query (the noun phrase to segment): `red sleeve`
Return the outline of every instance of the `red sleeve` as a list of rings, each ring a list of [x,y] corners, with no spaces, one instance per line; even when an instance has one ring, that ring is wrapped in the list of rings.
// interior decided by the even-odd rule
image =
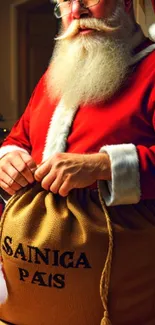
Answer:
[[[30,153],[32,149],[31,144],[29,133],[29,128],[31,112],[35,107],[34,103],[36,102],[35,98],[38,97],[38,93],[40,93],[40,89],[41,89],[44,78],[44,75],[40,80],[34,91],[26,108],[23,114],[20,119],[16,122],[12,129],[10,133],[6,138],[3,143],[1,147],[14,145],[24,149]]]
[[[3,212],[4,208],[5,205],[4,202],[0,196],[0,218]]]
[[[142,145],[137,145],[137,150],[139,158],[140,182],[141,188],[141,198],[144,199],[154,199],[155,197],[155,142],[151,147],[147,147]],[[152,124],[155,132],[155,87],[154,85],[150,98],[149,103],[149,107],[151,107],[152,115]]]

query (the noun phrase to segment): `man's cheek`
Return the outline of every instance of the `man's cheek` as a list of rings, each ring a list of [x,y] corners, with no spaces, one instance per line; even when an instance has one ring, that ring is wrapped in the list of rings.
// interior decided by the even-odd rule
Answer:
[[[73,14],[69,14],[67,15],[63,17],[62,16],[62,21],[63,29],[66,30],[68,28],[72,21],[73,20],[72,15]]]

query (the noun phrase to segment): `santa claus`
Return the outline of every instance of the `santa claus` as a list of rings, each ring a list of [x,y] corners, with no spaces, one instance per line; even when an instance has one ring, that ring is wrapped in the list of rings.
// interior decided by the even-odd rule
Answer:
[[[118,218],[129,231],[143,228],[145,221],[149,219],[148,226],[155,224],[153,218],[155,211],[155,62],[155,45],[152,41],[145,37],[140,27],[135,21],[132,0],[78,0],[66,1],[60,0],[55,5],[54,13],[58,19],[62,19],[62,25],[59,33],[56,37],[56,45],[47,71],[39,82],[23,115],[13,128],[0,149],[0,186],[2,190],[12,196],[28,184],[33,184],[34,180],[41,183],[43,189],[67,198],[71,190],[77,189],[81,190],[86,188],[95,193],[98,181],[102,195],[114,224],[119,224]],[[111,299],[109,303],[109,314],[113,325],[155,325],[155,264],[152,252],[152,238],[144,249],[146,255],[151,246],[149,262],[137,265],[133,271],[134,283],[128,276],[129,264],[127,274],[124,270],[121,279],[118,278],[112,286],[115,298],[120,289],[120,301]],[[16,313],[11,311],[9,315],[5,313],[5,303],[0,310],[0,319],[18,325],[32,325],[31,321],[16,324]],[[127,288],[119,288],[123,277],[124,283],[131,282],[131,295],[133,299],[128,300]],[[62,321],[63,324],[77,324],[78,312],[75,316]],[[148,278],[140,285],[141,267]],[[33,325],[48,324],[39,316]],[[92,315],[92,325],[98,325],[98,319]],[[89,325],[87,321],[79,319],[79,324]],[[123,310],[121,306],[123,298],[126,302]],[[60,325],[60,321],[51,324]],[[130,255],[134,255],[134,247]],[[110,324],[108,319],[104,324]]]

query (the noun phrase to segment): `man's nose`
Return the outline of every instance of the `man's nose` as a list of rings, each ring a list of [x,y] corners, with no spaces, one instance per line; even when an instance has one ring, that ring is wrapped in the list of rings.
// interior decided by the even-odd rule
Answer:
[[[72,3],[72,9],[71,13],[73,18],[76,19],[82,18],[80,17],[82,16],[90,16],[89,9],[85,7],[83,3],[79,0],[73,0]]]

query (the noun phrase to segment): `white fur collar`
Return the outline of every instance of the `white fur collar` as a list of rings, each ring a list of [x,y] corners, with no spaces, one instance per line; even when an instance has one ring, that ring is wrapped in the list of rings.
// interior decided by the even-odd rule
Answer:
[[[131,65],[133,65],[139,62],[140,61],[149,54],[155,50],[155,43],[151,45],[141,51],[134,56],[132,60]]]
[[[65,152],[67,139],[74,117],[78,108],[76,107],[71,108],[67,109],[63,103],[64,102],[60,101],[59,105],[58,105],[50,122],[49,129],[47,135],[44,152],[43,151],[43,156],[42,161],[44,161],[49,158],[52,154],[54,154],[58,152]]]
[[[136,31],[135,31],[131,41],[131,50],[133,53],[135,49],[142,44],[145,40],[146,39],[140,26],[137,23],[136,27]],[[145,48],[141,51],[135,54],[132,59],[130,65],[131,66],[139,62],[140,61],[150,53],[155,50],[155,43]]]

